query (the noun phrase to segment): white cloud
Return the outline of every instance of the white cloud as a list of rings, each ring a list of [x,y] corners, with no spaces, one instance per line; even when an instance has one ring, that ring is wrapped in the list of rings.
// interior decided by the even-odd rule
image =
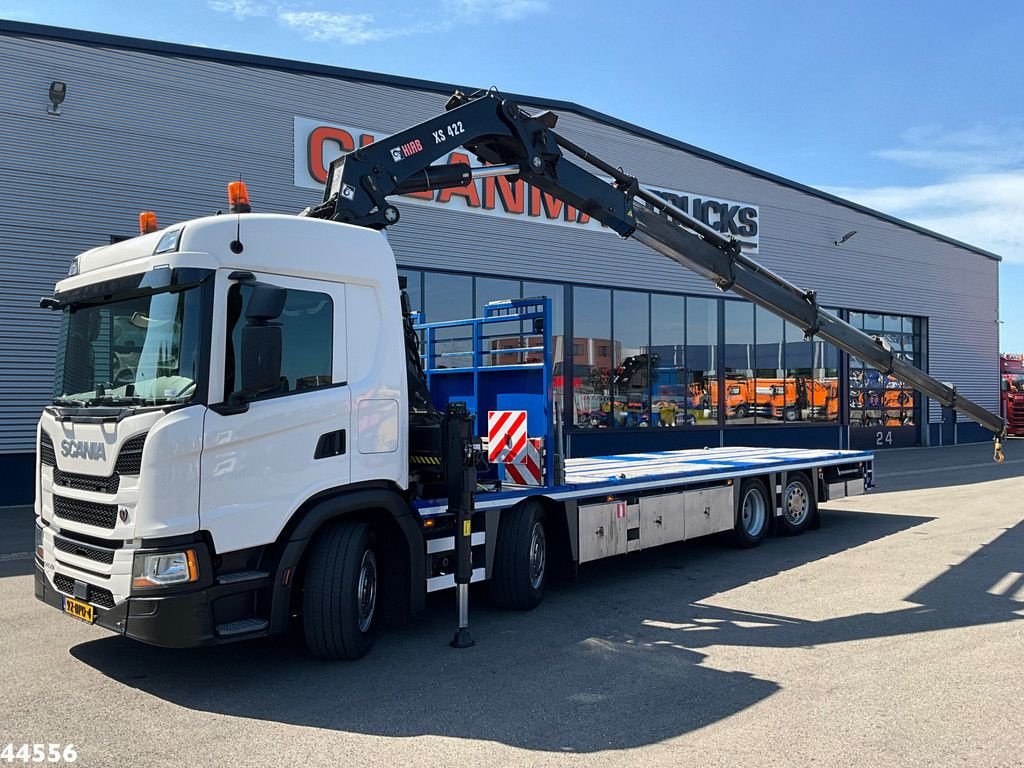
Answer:
[[[547,0],[507,0],[503,2],[491,0],[434,0],[432,8],[421,8],[414,20],[409,14],[391,13],[379,23],[374,14],[366,12],[352,12],[348,10],[311,10],[295,4],[273,4],[260,0],[208,0],[209,7],[218,12],[231,15],[240,20],[262,16],[274,16],[279,23],[299,33],[308,40],[355,45],[420,34],[435,33],[452,29],[459,24],[474,24],[517,21],[533,14],[546,12],[548,8]],[[432,19],[431,24],[423,24],[422,19],[428,16]]]
[[[955,131],[946,131],[936,126],[925,126],[912,129],[903,134],[904,146],[880,150],[872,154],[878,157],[921,168],[958,173],[976,173],[1014,167],[1024,167],[1024,127],[1012,126],[999,129],[982,125]]]
[[[230,14],[238,19],[243,19],[258,16],[265,16],[269,14],[271,10],[269,5],[258,0],[208,0],[209,7],[218,12]]]
[[[368,13],[344,13],[325,11],[292,11],[280,10],[277,19],[290,28],[302,33],[307,39],[324,42],[334,42],[353,45],[405,36],[414,33],[415,29],[376,24],[374,16]]]
[[[1024,263],[1024,128],[1017,126],[998,128],[980,126],[958,131],[944,131],[932,125],[906,132],[903,146],[877,151],[873,155],[899,163],[940,172],[942,177],[938,182],[917,186],[893,186],[869,188],[827,187],[826,191],[1003,256],[1006,261]]]
[[[547,11],[548,5],[546,0],[482,0],[443,0],[443,6],[445,10],[456,15],[465,20],[477,21],[489,16],[502,20],[518,20],[530,15]]]

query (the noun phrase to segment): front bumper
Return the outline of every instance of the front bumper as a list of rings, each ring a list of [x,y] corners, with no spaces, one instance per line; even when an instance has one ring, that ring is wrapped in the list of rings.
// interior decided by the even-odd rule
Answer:
[[[172,648],[186,648],[230,642],[233,638],[222,638],[215,635],[209,589],[201,589],[187,593],[154,597],[130,597],[109,609],[94,605],[95,624],[133,639],[153,645]],[[65,595],[56,589],[48,580],[40,561],[35,561],[35,596],[48,605],[63,611]]]

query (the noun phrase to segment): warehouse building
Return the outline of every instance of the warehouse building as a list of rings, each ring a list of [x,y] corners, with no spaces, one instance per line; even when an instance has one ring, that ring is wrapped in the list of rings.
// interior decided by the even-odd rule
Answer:
[[[26,502],[33,494],[32,467],[38,413],[50,401],[59,316],[37,306],[80,251],[135,234],[139,210],[155,210],[162,226],[225,208],[225,183],[243,176],[258,212],[296,212],[319,201],[328,163],[341,153],[437,114],[456,86],[318,65],[13,22],[0,22],[0,50],[6,69],[0,88],[3,181],[0,202],[0,461],[0,505]],[[490,300],[547,295],[554,303],[555,383],[569,456],[727,444],[885,448],[985,440],[990,435],[972,422],[960,421],[893,380],[735,297],[631,240],[621,240],[579,212],[520,184],[486,178],[469,186],[402,198],[402,222],[388,233],[415,303],[429,322],[471,316]],[[993,411],[999,408],[997,255],[575,104],[517,95],[524,107],[558,112],[560,132],[739,241],[752,257],[797,284],[816,290],[820,302],[854,325],[885,339],[899,354]]]

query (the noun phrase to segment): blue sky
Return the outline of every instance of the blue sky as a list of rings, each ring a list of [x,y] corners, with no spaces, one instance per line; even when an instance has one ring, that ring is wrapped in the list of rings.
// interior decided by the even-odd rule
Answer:
[[[574,101],[805,184],[821,188],[1002,255],[1001,284],[1002,350],[1024,351],[1024,143],[1024,4],[1015,0],[906,2],[850,1],[614,2],[602,0],[420,0],[416,2],[333,2],[329,0],[206,0],[141,4],[98,1],[0,0],[0,17],[248,52],[511,91]]]

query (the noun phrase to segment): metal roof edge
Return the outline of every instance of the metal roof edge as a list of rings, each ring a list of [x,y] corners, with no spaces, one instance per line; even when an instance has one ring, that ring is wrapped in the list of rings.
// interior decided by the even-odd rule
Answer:
[[[247,53],[195,46],[11,20],[0,19],[0,34],[11,34],[54,39],[91,45],[121,48],[167,55],[175,55],[234,64],[247,65],[439,92],[447,95],[457,88],[471,91],[477,88],[422,79],[366,71]],[[743,163],[573,102],[512,93],[508,97],[536,106],[570,111],[729,167],[871,216],[1000,262],[1002,256],[801,183]]]

